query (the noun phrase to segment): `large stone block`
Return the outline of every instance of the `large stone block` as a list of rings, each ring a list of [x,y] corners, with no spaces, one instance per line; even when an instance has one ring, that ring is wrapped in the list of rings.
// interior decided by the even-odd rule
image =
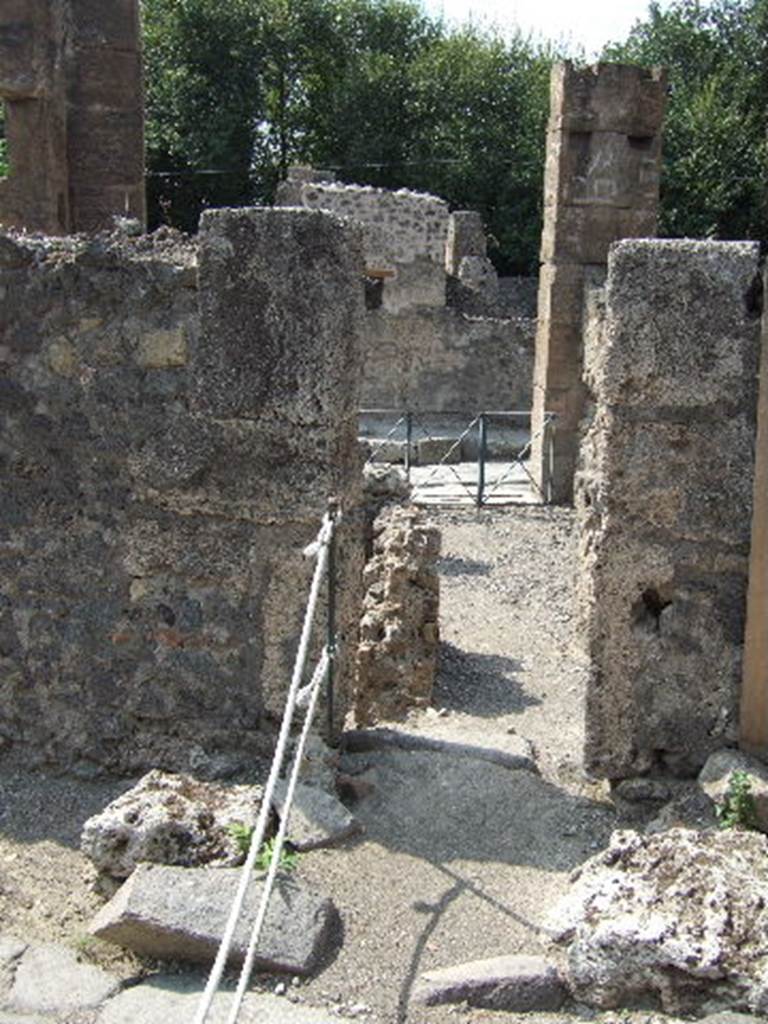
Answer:
[[[209,869],[141,865],[94,918],[89,929],[92,934],[138,953],[160,959],[176,959],[210,964],[216,955],[241,875],[241,869],[225,868]],[[338,913],[330,899],[317,896],[292,879],[282,879],[275,887],[266,915],[255,966],[257,970],[283,971],[301,975],[311,972],[321,956],[333,949]],[[238,964],[243,960],[263,889],[263,879],[254,875],[247,888],[243,911],[233,939],[230,964]]]
[[[582,534],[582,603],[587,648],[594,667],[587,698],[587,763],[592,772],[610,777],[637,775],[657,768],[692,775],[714,749],[734,741],[744,620],[756,395],[755,372],[759,327],[752,299],[759,255],[755,243],[621,242],[610,253],[605,320],[594,351],[587,356],[595,408],[582,445],[578,503]]]
[[[657,213],[655,205],[639,208],[592,205],[556,207],[551,215],[545,215],[541,246],[541,259],[545,261],[590,264],[605,264],[611,244],[624,238],[647,238],[655,236],[657,227]]]

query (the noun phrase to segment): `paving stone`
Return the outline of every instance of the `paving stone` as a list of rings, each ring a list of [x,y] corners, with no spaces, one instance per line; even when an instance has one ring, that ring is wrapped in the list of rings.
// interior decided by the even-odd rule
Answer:
[[[98,937],[151,957],[210,963],[215,956],[240,878],[240,869],[220,868],[184,868],[145,864],[140,866],[93,920],[89,930]],[[278,881],[272,895],[256,960],[256,968],[307,974],[333,941],[337,914],[332,901],[312,893],[291,878]],[[248,885],[243,911],[234,939],[231,961],[236,964],[243,960],[262,891],[262,877],[255,875]]]
[[[96,1024],[168,1024],[172,1021],[187,1021],[192,1020],[205,984],[204,979],[173,975],[160,975],[122,992],[107,1003],[100,1013]],[[315,1008],[293,1004],[286,999],[268,995],[250,993],[245,997],[238,1024],[332,1024],[333,1020],[329,1012]],[[225,1024],[231,1003],[232,985],[226,985],[214,1000],[207,1024]]]
[[[315,786],[310,786],[299,783],[296,787],[287,836],[298,851],[306,851],[338,843],[359,831],[361,827],[354,817],[338,799]],[[273,805],[277,813],[282,817],[288,783],[280,779],[275,787]]]
[[[0,1024],[51,1024],[50,1019],[46,1019],[37,1015],[31,1016],[27,1014],[20,1015],[15,1013],[6,1013],[0,1010]]]
[[[471,1006],[514,1012],[557,1010],[567,998],[568,992],[558,969],[552,961],[540,956],[510,955],[469,962],[422,974],[413,989],[412,1002],[427,1006],[449,1003],[467,1003]]]
[[[21,956],[28,947],[28,943],[9,935],[0,935],[0,967],[8,965]]]
[[[75,951],[62,946],[45,944],[30,947],[23,953],[16,972],[9,1002],[11,1010],[34,1013],[46,1013],[72,1011],[96,1007],[119,989],[119,980],[96,966],[79,962]]]

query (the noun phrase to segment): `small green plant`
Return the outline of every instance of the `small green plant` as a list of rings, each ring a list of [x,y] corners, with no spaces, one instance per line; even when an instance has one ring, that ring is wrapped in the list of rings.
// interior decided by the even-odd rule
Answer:
[[[243,856],[247,856],[251,843],[254,827],[240,822],[232,822],[228,827],[228,832],[235,842],[239,851]],[[270,838],[262,846],[256,858],[255,867],[264,871],[268,870],[274,852],[275,840]],[[287,872],[295,870],[298,864],[299,856],[296,852],[288,849],[284,846],[280,854],[279,869]]]
[[[755,799],[751,792],[752,782],[748,773],[743,770],[733,770],[730,775],[727,790],[722,802],[716,806],[716,813],[720,828],[725,829],[754,830],[757,826],[757,812]]]

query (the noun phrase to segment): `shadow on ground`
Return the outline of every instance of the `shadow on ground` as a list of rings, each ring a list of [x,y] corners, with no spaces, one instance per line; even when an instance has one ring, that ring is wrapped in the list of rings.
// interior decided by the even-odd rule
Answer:
[[[438,675],[433,693],[432,703],[436,706],[484,717],[496,717],[506,714],[521,713],[528,707],[542,704],[541,699],[526,693],[522,684],[516,676],[523,668],[522,663],[516,659],[505,656],[464,651],[447,641],[440,644]]]

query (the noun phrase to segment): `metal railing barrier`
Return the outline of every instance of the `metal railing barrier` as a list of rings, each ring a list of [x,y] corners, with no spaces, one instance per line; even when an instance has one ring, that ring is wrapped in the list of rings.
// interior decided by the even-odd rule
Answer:
[[[360,419],[393,421],[384,438],[361,437],[370,445],[366,465],[378,462],[402,462],[408,483],[412,485],[412,500],[417,502],[426,498],[428,486],[449,471],[452,479],[458,485],[459,503],[471,503],[480,508],[489,505],[519,502],[524,485],[529,501],[551,503],[551,486],[557,414],[545,412],[541,430],[533,436],[530,432],[521,448],[507,457],[491,456],[489,430],[495,425],[531,422],[530,411],[483,411],[471,414],[458,411],[433,410],[361,409]],[[432,470],[416,477],[414,452],[423,440],[448,444],[447,449],[431,465]],[[542,441],[541,449],[542,467],[540,484],[528,464],[534,444],[540,437]],[[445,422],[459,420],[460,426],[452,427],[450,437],[436,437],[428,425],[430,419]],[[518,478],[516,496],[505,501],[502,489],[504,484],[510,485],[515,474]],[[461,459],[468,440],[476,445],[476,455],[466,460]],[[466,462],[476,464],[474,479],[468,480]],[[448,493],[441,503],[456,504],[456,494]],[[462,471],[457,469],[454,460],[457,453],[464,464]],[[398,458],[392,459],[392,445],[398,445]],[[497,470],[492,476],[489,471],[492,463]]]

